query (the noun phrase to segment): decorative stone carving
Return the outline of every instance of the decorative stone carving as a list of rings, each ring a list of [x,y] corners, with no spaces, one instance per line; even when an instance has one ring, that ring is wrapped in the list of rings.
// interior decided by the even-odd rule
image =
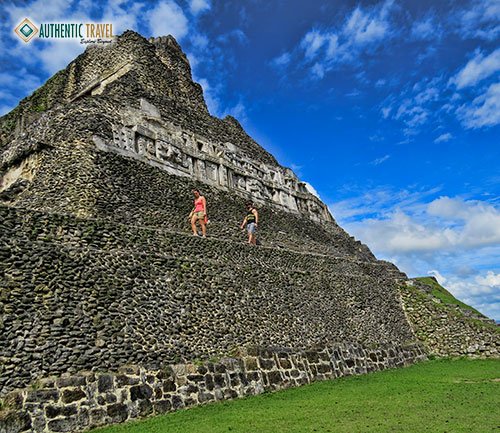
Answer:
[[[305,214],[314,220],[330,220],[331,216],[326,208],[320,204],[315,197],[310,194],[291,169],[278,166],[271,166],[261,161],[254,161],[243,155],[233,143],[216,143],[162,121],[152,104],[142,98],[140,110],[129,109],[123,117],[125,125],[113,125],[113,145],[98,146],[107,150],[119,149],[121,153],[153,164],[176,175],[188,175],[200,180],[226,188],[233,188],[258,202],[270,202],[291,211]],[[126,125],[136,125],[131,127]]]

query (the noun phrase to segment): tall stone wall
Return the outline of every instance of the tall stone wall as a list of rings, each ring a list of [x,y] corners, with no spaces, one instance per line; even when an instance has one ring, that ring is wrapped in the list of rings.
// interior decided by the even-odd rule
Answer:
[[[376,345],[369,347],[352,344],[340,344],[303,351],[284,349],[251,348],[238,356],[207,363],[170,365],[158,370],[150,370],[136,366],[125,366],[114,372],[85,372],[40,380],[34,387],[10,393],[4,400],[5,407],[0,412],[0,433],[33,432],[37,433],[76,432],[99,426],[167,412],[200,404],[259,394],[263,392],[298,386],[315,381],[405,366],[427,358],[419,345],[396,346],[388,345]]]
[[[210,222],[208,230],[209,236],[240,241],[243,237],[239,227],[246,212],[244,204],[249,196],[240,193],[236,190],[224,190],[217,186],[195,181],[190,178],[172,175],[157,167],[145,164],[141,161],[98,150],[93,145],[77,142],[59,142],[56,146],[44,148],[24,159],[32,161],[19,171],[20,164],[12,166],[11,171],[18,174],[17,181],[6,185],[6,189],[0,195],[0,200],[17,207],[51,212],[68,213],[81,217],[89,217],[110,220],[117,223],[185,231],[189,228],[188,215],[193,206],[191,188],[198,187],[207,199]],[[374,257],[367,247],[351,237],[332,220],[314,221],[305,214],[288,212],[285,208],[266,202],[257,205],[261,217],[259,236],[263,245],[342,256],[353,256],[361,260],[374,261]]]
[[[458,307],[445,304],[430,294],[423,283],[413,280],[409,280],[403,285],[399,287],[405,311],[411,325],[416,335],[426,348],[429,354],[437,356],[500,357],[500,326],[496,325],[493,321],[464,310]]]
[[[0,207],[2,225],[0,250],[1,286],[0,304],[1,392],[24,386],[37,378],[94,368],[113,369],[129,363],[155,367],[181,359],[188,360],[226,354],[236,347],[255,345],[305,348],[344,341],[372,344],[386,343],[405,344],[416,340],[404,315],[395,280],[402,277],[396,269],[380,262],[369,263],[351,258],[254,247],[226,240],[197,238],[179,233],[92,220]]]

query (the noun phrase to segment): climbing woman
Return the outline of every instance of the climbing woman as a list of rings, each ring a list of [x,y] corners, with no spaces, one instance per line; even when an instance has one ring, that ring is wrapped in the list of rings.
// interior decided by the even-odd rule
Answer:
[[[197,230],[196,223],[197,221],[201,227],[202,235],[204,237],[206,237],[206,230],[207,210],[206,201],[205,197],[201,195],[198,189],[193,189],[194,198],[194,206],[189,216],[194,237],[199,235]]]

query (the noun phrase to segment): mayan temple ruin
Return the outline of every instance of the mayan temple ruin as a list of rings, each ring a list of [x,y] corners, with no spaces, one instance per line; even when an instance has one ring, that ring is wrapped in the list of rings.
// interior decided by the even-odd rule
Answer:
[[[378,260],[366,246],[341,229],[326,207],[290,169],[281,166],[274,157],[253,140],[234,117],[216,118],[209,114],[200,85],[192,81],[190,64],[173,36],[147,39],[129,30],[108,47],[90,47],[0,120],[0,399],[0,433],[35,432],[75,432],[200,404],[304,384],[314,381],[408,365],[434,355],[499,356],[500,342],[495,324],[477,312],[441,302],[427,283],[409,278],[390,263]],[[191,236],[188,218],[194,188],[199,188],[207,199],[210,222],[208,239]],[[262,246],[248,246],[239,228],[246,200],[256,204],[262,220],[258,231]]]

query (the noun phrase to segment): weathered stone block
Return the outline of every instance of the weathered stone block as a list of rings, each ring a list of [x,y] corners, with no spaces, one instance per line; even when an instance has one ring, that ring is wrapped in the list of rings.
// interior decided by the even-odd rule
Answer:
[[[153,392],[150,386],[148,385],[144,384],[142,385],[132,386],[130,389],[130,397],[132,401],[147,399],[150,399],[153,394]]]
[[[55,406],[50,405],[46,406],[45,411],[47,418],[55,418],[59,416],[64,416],[66,417],[77,414],[77,409],[76,405],[64,406]]]
[[[270,384],[272,384],[276,385],[281,383],[282,381],[283,380],[279,371],[272,371],[267,373],[267,376]]]
[[[199,392],[198,396],[198,400],[201,404],[202,403],[214,400],[215,398],[215,397],[212,393],[204,392]]]
[[[167,393],[176,391],[176,387],[177,388],[176,384],[172,379],[168,379],[168,380],[163,381],[163,391]]]
[[[101,393],[112,390],[113,388],[113,376],[109,374],[104,374],[106,375],[100,375],[98,378],[98,391]]]
[[[184,407],[184,402],[181,397],[177,395],[173,395],[172,398],[172,407],[176,410],[181,408]]]
[[[26,402],[38,402],[57,401],[59,398],[59,391],[55,389],[44,389],[40,390],[29,390],[26,398]]]
[[[126,420],[128,416],[128,406],[122,403],[116,403],[118,404],[114,404],[107,407],[107,414],[110,418],[112,423],[117,423],[122,422]]]
[[[256,370],[258,367],[257,358],[255,357],[249,357],[251,356],[244,358],[245,367],[247,371],[249,371]]]
[[[73,432],[79,429],[79,421],[77,416],[71,416],[73,417],[68,417],[61,419],[52,420],[48,422],[48,427],[50,431],[57,432]]]
[[[269,359],[259,358],[258,361],[261,369],[266,370],[270,370],[276,367],[276,363],[275,363],[274,359]]]
[[[91,409],[89,413],[90,417],[90,425],[93,426],[99,426],[105,423],[106,415],[107,413],[105,409],[99,409]]]
[[[86,396],[85,392],[81,389],[79,388],[76,388],[72,389],[64,389],[62,392],[62,396],[61,398],[64,403],[70,403],[84,399]]]
[[[18,412],[10,411],[8,412],[0,413],[0,433],[13,433],[24,432],[30,430],[32,426],[31,419],[29,415],[25,412]]]
[[[211,391],[214,389],[214,382],[213,377],[211,374],[207,374],[205,377],[205,383],[208,390]]]
[[[139,415],[142,417],[149,415],[153,412],[153,404],[148,400],[140,400],[139,403],[138,407]]]
[[[153,406],[154,410],[155,413],[160,414],[165,413],[171,410],[172,408],[172,403],[168,400],[159,400],[155,402],[154,402]]]
[[[57,388],[74,387],[85,386],[87,382],[87,378],[84,376],[72,376],[68,377],[61,377],[56,380]]]
[[[116,386],[120,388],[121,387],[129,385],[135,385],[139,383],[140,381],[139,377],[129,376],[122,374],[120,374],[115,376],[115,378]]]

